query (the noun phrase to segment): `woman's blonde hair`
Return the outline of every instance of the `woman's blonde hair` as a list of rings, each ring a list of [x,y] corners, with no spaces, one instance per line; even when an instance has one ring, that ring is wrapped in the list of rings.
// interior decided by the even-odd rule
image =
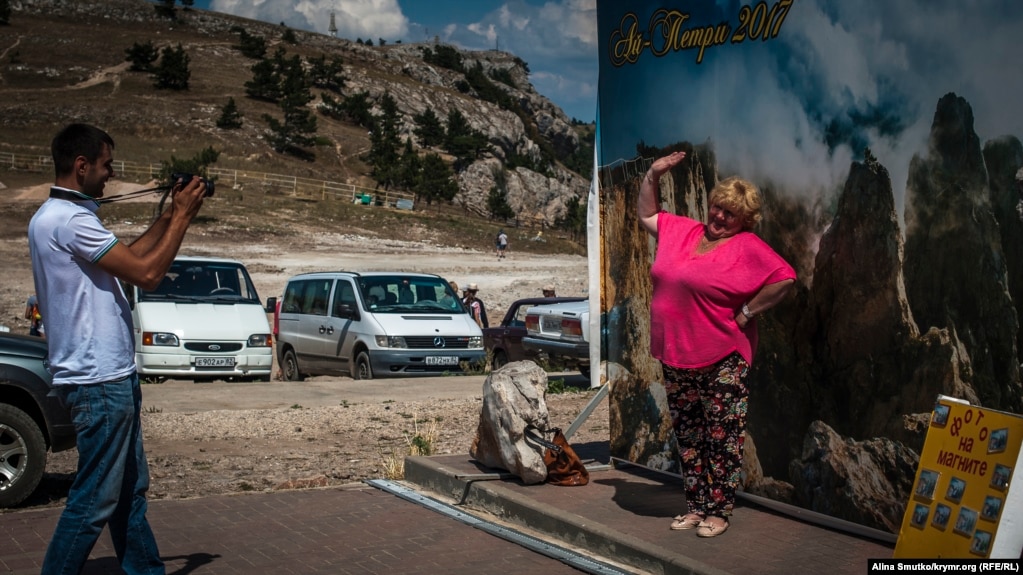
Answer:
[[[711,191],[708,200],[709,205],[716,204],[731,211],[741,219],[743,230],[752,230],[762,218],[761,212],[762,204],[761,194],[754,184],[744,179],[733,176],[720,181]]]

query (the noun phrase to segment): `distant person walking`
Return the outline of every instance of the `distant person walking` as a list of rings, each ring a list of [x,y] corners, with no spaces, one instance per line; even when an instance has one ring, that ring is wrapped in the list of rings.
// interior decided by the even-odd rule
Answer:
[[[55,392],[70,413],[77,433],[78,470],[43,561],[42,574],[80,573],[104,527],[108,526],[120,569],[129,574],[165,574],[165,569],[146,515],[149,474],[141,428],[141,393],[135,362],[133,329],[130,309],[119,281],[124,281],[148,290],[156,289],[175,258],[189,225],[203,203],[205,185],[200,178],[177,182],[172,189],[170,206],[133,243],[122,242],[104,227],[97,215],[106,182],[115,176],[113,165],[113,139],[101,129],[86,124],[71,124],[62,129],[51,142],[56,184],[29,223],[28,236],[36,292],[42,312],[49,326],[49,365]]]
[[[29,334],[33,336],[41,337],[45,338],[45,331],[37,296],[33,293],[27,300],[24,315],[25,319],[30,319],[30,325]]]
[[[496,245],[497,255],[498,259],[504,259],[508,245],[508,237],[502,228],[498,234],[495,241]]]

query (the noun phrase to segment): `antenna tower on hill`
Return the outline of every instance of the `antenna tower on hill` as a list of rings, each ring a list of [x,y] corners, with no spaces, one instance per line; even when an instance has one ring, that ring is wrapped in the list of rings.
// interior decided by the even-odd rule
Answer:
[[[336,37],[338,30],[335,21],[335,14],[333,10],[330,15],[330,23],[328,29],[332,37]]]

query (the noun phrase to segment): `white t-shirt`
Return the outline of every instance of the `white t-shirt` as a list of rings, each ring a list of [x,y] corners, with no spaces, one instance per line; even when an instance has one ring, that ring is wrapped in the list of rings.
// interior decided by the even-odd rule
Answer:
[[[125,378],[135,371],[133,329],[128,303],[117,278],[102,269],[95,263],[117,243],[117,238],[102,225],[95,213],[99,206],[91,198],[72,192],[83,198],[82,202],[50,198],[39,209],[30,221],[28,233],[36,293],[39,297],[42,317],[46,318],[47,337],[49,349],[48,367],[54,378],[54,384],[84,384],[114,381]]]

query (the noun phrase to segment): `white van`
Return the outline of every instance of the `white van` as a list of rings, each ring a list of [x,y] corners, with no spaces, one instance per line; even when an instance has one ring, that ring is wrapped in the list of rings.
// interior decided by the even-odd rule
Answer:
[[[452,374],[480,369],[486,362],[481,330],[444,279],[436,275],[398,272],[322,272],[298,275],[288,280],[275,322],[277,329],[277,356],[285,379],[296,381],[307,375],[326,374],[348,374],[355,379]],[[272,297],[266,304],[270,310],[278,303]]]
[[[175,259],[160,285],[154,291],[146,291],[125,283],[124,288],[131,306],[134,329],[137,369],[140,376],[201,381],[218,379],[270,381],[272,366],[272,337],[266,314],[247,271],[241,262],[228,259],[181,256]]]

